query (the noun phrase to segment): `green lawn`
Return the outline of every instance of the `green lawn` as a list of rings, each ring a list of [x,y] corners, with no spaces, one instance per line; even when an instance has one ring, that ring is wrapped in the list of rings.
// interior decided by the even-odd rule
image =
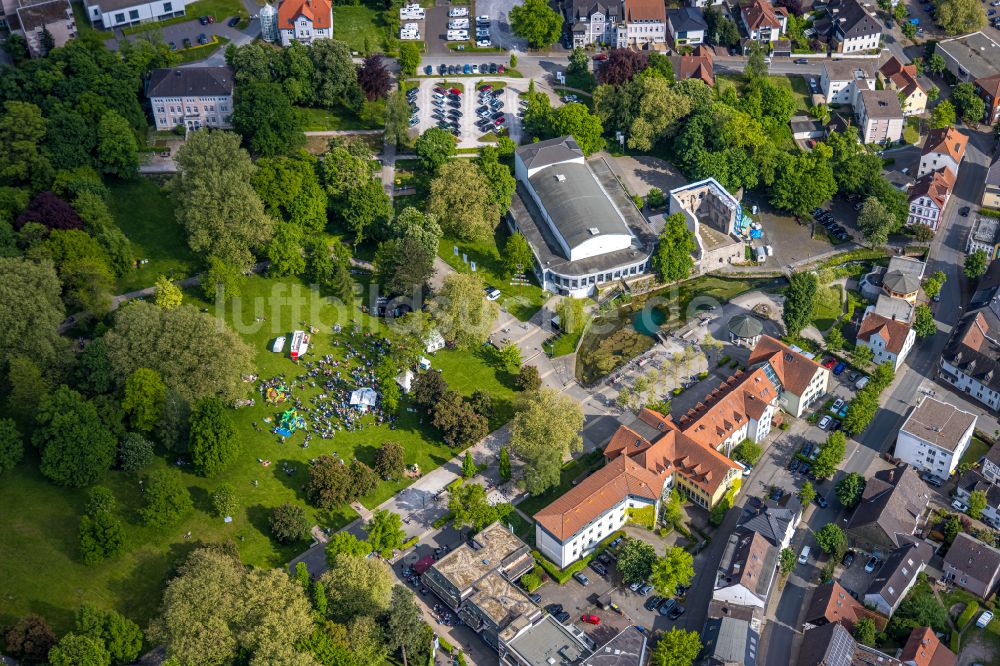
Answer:
[[[128,182],[110,181],[108,185],[111,193],[109,204],[115,220],[132,244],[136,259],[148,259],[147,263],[121,277],[118,282],[119,294],[153,285],[157,277],[162,274],[177,279],[191,275],[198,271],[198,260],[188,247],[183,228],[177,223],[172,202],[156,183],[146,178],[140,178]]]
[[[351,110],[343,108],[334,111],[320,108],[294,107],[299,118],[303,131],[349,130],[370,129],[382,129],[383,125],[373,125],[362,120]]]
[[[979,438],[974,435],[966,451],[961,458],[960,463],[976,464],[982,456],[986,454],[990,448],[990,444]]]
[[[841,305],[842,291],[839,285],[832,286],[820,286],[817,292],[812,317],[813,324],[822,332],[829,330],[843,313],[843,309]]]
[[[102,482],[116,494],[128,532],[129,553],[93,568],[82,564],[77,553],[77,533],[84,492],[56,487],[39,475],[32,455],[0,485],[0,502],[4,508],[4,548],[0,550],[0,571],[4,571],[4,603],[0,615],[0,625],[32,610],[47,617],[60,633],[70,627],[74,611],[83,600],[122,611],[144,626],[156,610],[162,586],[179,557],[199,543],[233,539],[244,561],[257,566],[281,566],[309,544],[279,545],[270,538],[267,523],[271,508],[288,501],[304,505],[308,461],[319,454],[337,452],[345,461],[356,457],[371,465],[378,446],[391,439],[400,442],[406,450],[406,462],[419,464],[424,474],[442,464],[456,453],[440,442],[427,417],[413,410],[404,397],[395,429],[371,423],[359,431],[338,431],[333,439],[314,438],[309,449],[302,448],[303,436],[300,432],[282,444],[266,428],[257,433],[252,422],[276,416],[283,408],[267,405],[248,382],[247,397],[257,397],[257,405],[233,411],[243,449],[238,461],[216,478],[206,480],[183,471],[197,510],[175,526],[153,529],[140,524],[135,511],[142,503],[137,477],[114,471]],[[249,278],[242,297],[229,303],[221,313],[257,351],[257,372],[263,380],[283,373],[293,379],[299,371],[286,355],[267,352],[268,342],[307,321],[322,331],[314,335],[310,357],[331,354],[342,359],[351,320],[376,335],[383,333],[382,323],[358,312],[334,307],[310,292],[301,282],[254,277]],[[497,427],[510,417],[514,395],[512,375],[498,370],[481,353],[442,350],[430,358],[453,388],[467,395],[479,388],[492,392],[497,403],[490,427]],[[208,513],[211,492],[223,483],[231,483],[240,493],[241,508],[228,525]],[[338,528],[356,517],[352,510],[320,511],[306,505],[308,516],[318,524]],[[360,501],[372,509],[410,482],[381,482],[375,491]],[[217,308],[187,291],[185,301],[217,314]],[[320,387],[293,391],[306,405]],[[340,335],[331,333],[335,321],[346,327]],[[160,468],[175,460],[169,455],[156,461]],[[257,459],[271,460],[266,468]]]
[[[337,6],[333,7],[334,37],[348,45],[353,50],[363,54],[384,49],[384,30],[385,24],[381,11],[368,6]]]
[[[204,45],[199,45],[196,43],[190,48],[181,48],[177,51],[180,63],[188,63],[200,61],[208,57],[220,48],[226,45],[230,41],[227,37],[213,35],[211,41]],[[182,47],[179,43],[177,47]]]
[[[794,75],[770,75],[769,78],[772,83],[779,87],[785,88],[791,92],[796,102],[796,111],[805,112],[810,108],[810,95],[807,82],[803,77]],[[721,93],[728,87],[735,87],[739,88],[743,86],[745,78],[742,74],[721,74],[716,77]]]
[[[551,488],[542,494],[528,497],[517,505],[520,510],[529,516],[533,515],[567,492],[573,486],[573,482],[585,473],[595,470],[603,464],[603,455],[601,451],[597,450],[581,456],[565,464],[560,473],[560,482],[558,486]]]
[[[475,261],[477,265],[477,271],[487,283],[500,289],[503,295],[499,301],[506,310],[522,321],[527,321],[540,309],[545,300],[541,288],[533,284],[525,286],[512,286],[509,280],[505,278],[499,248],[503,246],[509,233],[506,226],[502,223],[497,229],[494,238],[484,242],[468,242],[446,237],[442,239],[439,248],[439,255],[443,260],[456,269],[467,269],[462,259],[462,253],[466,254],[470,262]],[[455,256],[454,249],[457,245],[459,254]]]
[[[581,328],[580,332],[570,334],[564,333],[560,334],[551,342],[545,342],[545,350],[553,357],[559,357],[574,353],[581,337],[583,332]]]
[[[524,541],[534,548],[535,544],[535,528],[534,523],[523,518],[520,514],[515,511],[510,514],[506,520],[513,528],[516,535]]]

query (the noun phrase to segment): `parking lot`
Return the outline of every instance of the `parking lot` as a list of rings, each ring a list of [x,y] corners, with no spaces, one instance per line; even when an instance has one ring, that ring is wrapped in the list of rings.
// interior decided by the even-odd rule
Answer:
[[[518,92],[505,82],[488,76],[471,76],[462,78],[426,79],[419,82],[412,100],[418,110],[414,116],[418,122],[412,128],[421,133],[444,122],[444,128],[456,136],[459,147],[478,147],[482,145],[480,139],[491,131],[505,127],[516,143],[520,137],[520,120],[516,116],[519,106]],[[482,97],[478,88],[490,84],[491,89],[488,97]],[[479,113],[488,114],[492,126],[476,125],[484,119]],[[503,124],[496,126],[494,116],[503,112]]]

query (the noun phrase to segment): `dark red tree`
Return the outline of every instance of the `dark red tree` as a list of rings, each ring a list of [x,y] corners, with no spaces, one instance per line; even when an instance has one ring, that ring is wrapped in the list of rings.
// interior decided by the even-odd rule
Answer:
[[[777,5],[788,9],[790,13],[798,17],[803,16],[803,4],[802,0],[778,0]]]
[[[389,92],[391,85],[389,73],[385,66],[383,56],[379,54],[373,54],[366,57],[358,71],[358,82],[367,100],[371,101],[383,97]]]
[[[35,614],[31,614],[21,618],[12,626],[8,629],[4,637],[7,653],[12,656],[30,663],[42,663],[46,661],[50,650],[56,642],[56,638],[52,629],[45,619]]]
[[[647,54],[627,49],[612,49],[608,58],[598,71],[598,78],[602,84],[621,85],[629,81],[647,67]]]
[[[33,222],[41,224],[51,230],[82,229],[84,225],[81,219],[74,209],[66,202],[50,191],[43,191],[34,197],[23,212],[16,218],[14,226],[16,230],[20,230],[26,223]]]

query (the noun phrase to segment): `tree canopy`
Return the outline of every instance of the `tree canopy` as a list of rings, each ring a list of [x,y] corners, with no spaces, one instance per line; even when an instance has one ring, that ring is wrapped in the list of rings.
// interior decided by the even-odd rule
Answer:
[[[486,300],[483,295],[484,285],[483,279],[477,273],[451,273],[446,277],[442,286],[430,304],[430,310],[441,334],[447,340],[453,341],[459,348],[471,348],[482,344],[488,337],[499,310],[495,302]]]
[[[692,253],[698,249],[693,232],[688,229],[686,219],[682,213],[675,213],[666,219],[664,228],[661,234],[658,248],[653,257],[652,266],[663,282],[673,282],[686,279],[694,268],[694,259]]]
[[[523,4],[517,5],[512,8],[509,15],[512,33],[527,40],[530,47],[536,49],[544,49],[557,41],[561,33],[563,21],[561,15],[551,8],[546,0],[526,0]]]
[[[63,385],[41,400],[33,442],[41,452],[41,472],[60,486],[83,487],[95,483],[109,470],[115,459],[116,449],[115,439],[100,418],[94,405],[69,387]]]
[[[526,484],[529,492],[536,495],[559,484],[562,461],[567,456],[582,449],[581,430],[583,426],[583,411],[575,401],[549,388],[543,388],[538,391],[526,394],[522,397],[510,425],[510,446],[513,452],[525,462]]]
[[[435,178],[431,181],[427,207],[428,212],[435,215],[444,232],[463,240],[482,241],[491,238],[500,220],[500,207],[493,194],[490,184],[477,164],[463,160],[450,160],[439,167]]]

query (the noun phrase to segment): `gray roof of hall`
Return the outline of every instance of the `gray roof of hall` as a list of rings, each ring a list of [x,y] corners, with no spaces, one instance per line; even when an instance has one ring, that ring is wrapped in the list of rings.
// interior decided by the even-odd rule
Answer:
[[[586,164],[562,163],[545,168],[531,176],[529,180],[546,211],[568,246],[572,249],[597,236],[612,234],[630,234],[629,230],[622,216]]]
[[[609,168],[597,157],[589,161],[594,175],[603,186],[614,204],[623,215],[633,235],[632,244],[629,248],[576,261],[571,261],[564,257],[560,247],[531,197],[522,183],[518,182],[509,213],[533,249],[543,270],[548,270],[563,276],[584,276],[606,271],[612,271],[620,267],[640,262],[651,255],[657,240],[654,230],[634,205]]]
[[[759,636],[750,626],[749,622],[731,617],[710,618],[706,623],[703,633],[703,641],[705,645],[705,654],[714,663],[738,663],[744,666],[754,666],[756,662]]]
[[[215,97],[233,95],[233,80],[232,71],[227,67],[181,67],[152,70],[147,87],[147,98],[196,96]]]
[[[547,166],[584,156],[575,139],[570,135],[562,137],[531,143],[516,149],[516,153],[528,169],[533,169]]]

